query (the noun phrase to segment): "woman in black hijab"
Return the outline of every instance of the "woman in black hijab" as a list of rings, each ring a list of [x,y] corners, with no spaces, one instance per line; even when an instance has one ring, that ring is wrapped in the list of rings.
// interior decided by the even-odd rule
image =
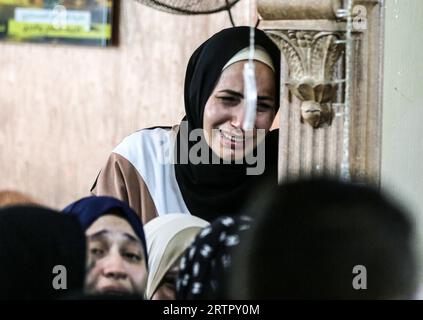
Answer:
[[[40,207],[19,206],[0,209],[0,299],[56,299],[82,292],[85,272],[85,259],[86,251],[85,236],[79,223],[75,217],[62,215],[52,210]]]
[[[172,128],[154,128],[141,130],[128,137],[116,147],[92,188],[92,192],[97,195],[110,195],[125,201],[137,212],[145,223],[158,215],[170,213],[190,213],[210,221],[219,216],[226,214],[232,215],[238,212],[261,179],[270,176],[275,186],[277,179],[277,131],[268,132],[279,107],[280,65],[280,52],[275,44],[261,30],[255,29],[255,52],[254,59],[258,96],[258,109],[255,129],[264,129],[267,133],[265,140],[254,144],[254,150],[248,150],[257,155],[257,161],[262,163],[248,164],[246,146],[250,140],[257,139],[256,132],[249,136],[242,130],[242,119],[244,111],[244,104],[242,67],[248,58],[246,51],[249,45],[250,28],[246,27],[237,27],[223,30],[206,41],[194,52],[188,64],[185,81],[185,107],[186,115],[180,125]],[[242,148],[244,153],[240,159],[222,157],[221,151],[228,154]],[[254,165],[263,165],[265,170],[251,175],[247,174],[247,169]],[[174,162],[163,161],[164,154]],[[198,155],[205,150],[206,157]],[[265,154],[261,151],[265,145]]]
[[[220,215],[227,214],[233,214],[239,211],[244,204],[247,197],[257,186],[259,175],[246,175],[246,160],[241,164],[213,164],[213,163],[197,165],[190,162],[186,164],[176,164],[175,172],[178,183],[185,201],[191,213],[210,221]],[[211,38],[196,50],[190,59],[187,70],[185,84],[185,101],[186,119],[188,123],[188,133],[199,128],[204,129],[204,113],[207,102],[212,94],[225,66],[232,57],[248,46],[250,29],[246,27],[225,29]],[[279,107],[280,52],[272,41],[260,30],[256,30],[255,39],[255,45],[265,49],[270,57],[274,71],[274,103],[275,115]],[[266,166],[264,176],[273,175],[276,185],[277,139],[277,131],[268,134],[266,148]],[[187,137],[183,137],[177,141],[183,143],[188,141],[188,149],[192,148],[195,142],[190,141]],[[187,147],[179,145],[179,150]],[[180,130],[179,135],[184,133]],[[213,157],[216,153],[211,153]]]

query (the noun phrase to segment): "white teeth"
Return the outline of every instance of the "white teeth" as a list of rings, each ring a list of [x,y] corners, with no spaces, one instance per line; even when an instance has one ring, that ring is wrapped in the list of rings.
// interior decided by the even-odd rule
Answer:
[[[220,131],[223,137],[224,137],[229,140],[236,142],[241,142],[245,140],[243,136],[237,136],[229,135],[222,131]]]

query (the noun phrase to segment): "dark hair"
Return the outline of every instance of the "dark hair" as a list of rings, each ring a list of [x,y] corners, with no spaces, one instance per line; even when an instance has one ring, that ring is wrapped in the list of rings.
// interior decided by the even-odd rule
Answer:
[[[247,241],[243,243],[242,255],[237,256],[234,273],[242,273],[234,282],[233,293],[240,284],[247,289],[243,298],[254,299],[382,299],[409,298],[415,289],[416,265],[412,242],[413,238],[412,226],[405,212],[378,191],[370,187],[322,179],[310,181],[300,181],[280,186],[275,190],[264,193],[259,202],[251,207],[250,214],[256,218],[256,222]],[[354,288],[353,283],[355,277],[364,276],[363,270],[354,270],[354,266],[364,266],[367,278],[366,289]],[[235,293],[232,297],[241,298]]]
[[[59,299],[73,293],[82,292],[85,273],[86,242],[84,233],[76,217],[63,215],[53,210],[36,206],[13,206],[0,210],[0,300],[7,299]],[[64,267],[65,272],[66,284],[63,288],[56,289],[53,284],[58,266]]]

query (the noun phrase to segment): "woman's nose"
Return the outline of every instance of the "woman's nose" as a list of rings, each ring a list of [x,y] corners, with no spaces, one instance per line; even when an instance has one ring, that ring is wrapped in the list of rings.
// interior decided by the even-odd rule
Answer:
[[[230,124],[235,128],[240,129],[242,129],[245,111],[245,107],[243,102],[236,107],[233,108],[232,111]]]
[[[109,278],[120,279],[124,279],[128,276],[126,270],[122,256],[118,253],[110,253],[109,256],[104,259],[103,263],[103,275]]]

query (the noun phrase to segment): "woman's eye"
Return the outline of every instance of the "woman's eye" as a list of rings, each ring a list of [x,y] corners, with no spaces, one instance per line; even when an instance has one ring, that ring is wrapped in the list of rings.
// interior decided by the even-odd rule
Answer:
[[[129,252],[125,252],[127,253],[124,253],[124,257],[133,262],[138,262],[142,260],[141,256],[137,254]]]
[[[237,105],[240,101],[240,99],[236,97],[228,96],[219,96],[221,97],[217,97],[223,104],[228,105]]]
[[[272,110],[273,108],[272,106],[265,104],[261,104],[257,105],[257,112],[266,112]]]
[[[100,257],[104,255],[104,250],[103,250],[99,248],[92,248],[91,247],[90,252],[94,257]]]
[[[176,277],[165,277],[163,280],[163,284],[168,287],[172,289],[175,289],[176,287]]]
[[[166,281],[165,286],[172,290],[176,290],[176,284],[174,283],[167,282]]]

